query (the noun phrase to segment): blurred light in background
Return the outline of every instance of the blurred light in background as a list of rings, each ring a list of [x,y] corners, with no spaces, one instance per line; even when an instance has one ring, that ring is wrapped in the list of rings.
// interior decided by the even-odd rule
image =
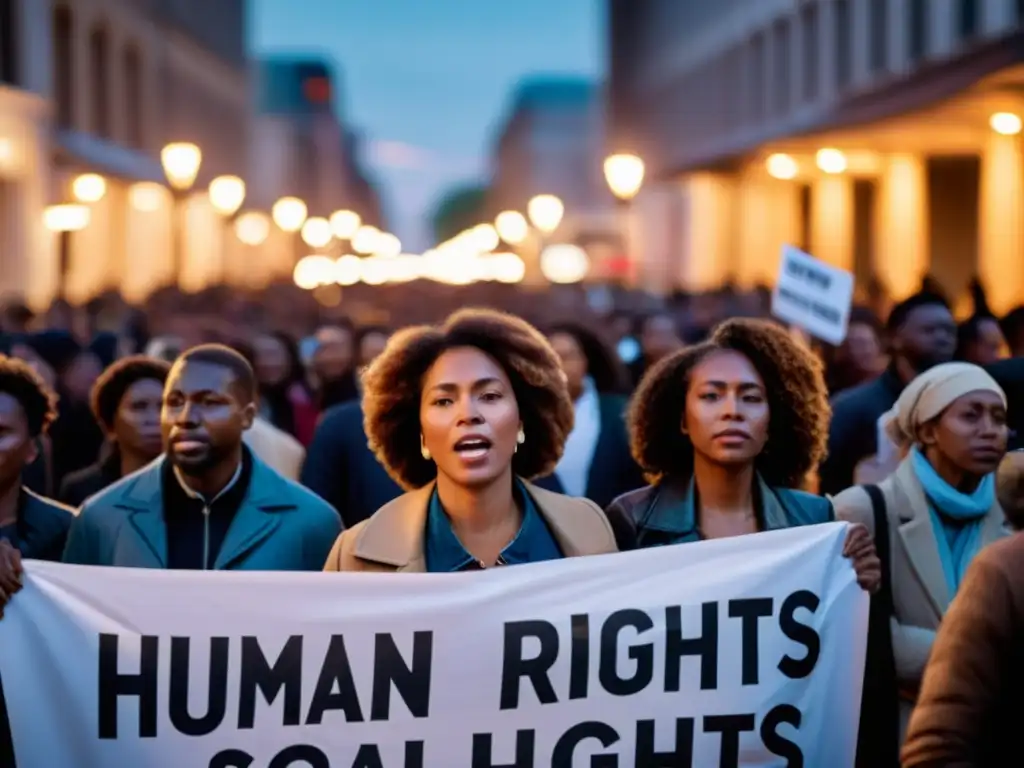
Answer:
[[[509,210],[501,213],[496,217],[495,227],[500,239],[511,245],[518,245],[525,241],[529,233],[529,225],[525,217],[517,211]]]
[[[372,253],[387,258],[396,258],[401,254],[402,248],[402,244],[399,238],[393,234],[389,233],[382,233],[376,239],[375,247]]]
[[[72,184],[72,194],[75,200],[82,203],[96,203],[103,199],[107,190],[107,183],[103,176],[93,173],[86,173],[75,178]]]
[[[844,172],[847,168],[847,161],[845,156],[840,150],[829,148],[825,148],[818,151],[816,155],[816,162],[819,169],[823,172],[829,174],[839,174]]]
[[[320,217],[310,217],[302,224],[301,231],[302,240],[311,247],[316,248],[323,248],[331,242],[333,236],[333,232],[330,223],[326,218]]]
[[[492,251],[498,247],[501,240],[497,231],[493,225],[484,223],[477,226],[470,230],[468,240],[479,253],[487,253]]]
[[[571,244],[557,244],[546,247],[541,255],[540,264],[542,273],[550,282],[558,284],[569,284],[581,282],[587,275],[590,268],[590,259],[585,250],[578,246]]]
[[[242,214],[235,220],[235,233],[239,240],[244,244],[255,247],[263,244],[269,237],[271,224],[270,220],[263,212],[251,211]]]
[[[61,204],[47,207],[44,212],[44,224],[47,229],[53,232],[75,232],[86,228],[89,224],[91,216],[89,207],[82,204]]]
[[[375,227],[368,225],[364,225],[359,227],[351,240],[352,247],[357,253],[364,254],[372,254],[377,247],[377,242],[382,233]]]
[[[232,216],[241,208],[246,196],[246,185],[242,179],[236,176],[227,175],[215,178],[210,184],[208,192],[211,204],[217,212],[226,217]]]
[[[132,185],[129,191],[129,200],[132,207],[136,210],[142,212],[154,212],[160,210],[167,199],[169,194],[165,187],[155,182],[140,182]]]
[[[793,180],[798,174],[798,165],[794,158],[787,154],[781,153],[777,153],[769,156],[766,162],[766,170],[772,177],[782,180]]]
[[[993,131],[1001,135],[1008,136],[1012,136],[1021,133],[1022,127],[1022,122],[1020,117],[1012,113],[1000,112],[992,115],[990,119],[990,126]]]
[[[161,150],[161,162],[166,177],[171,186],[180,191],[184,191],[190,189],[194,183],[199,171],[202,160],[201,150],[195,144],[184,142],[170,143]]]
[[[361,280],[362,272],[362,260],[357,256],[351,254],[347,254],[340,257],[335,263],[335,282],[342,286],[349,286],[357,284]]]
[[[362,260],[362,280],[365,284],[373,286],[381,285],[388,282],[389,274],[387,260],[377,256],[372,256]]]
[[[361,218],[358,213],[350,210],[340,210],[333,213],[330,218],[330,223],[334,236],[341,240],[351,240],[361,225]]]
[[[296,286],[306,290],[312,290],[320,286],[335,282],[336,266],[334,260],[326,256],[312,255],[300,259],[293,270],[293,279]]]
[[[642,186],[645,174],[645,166],[641,158],[631,154],[616,154],[607,158],[604,163],[604,171],[607,184],[615,196],[624,201],[628,201],[634,198]]]
[[[14,166],[16,160],[14,143],[9,139],[5,137],[0,137],[0,169],[7,169]]]
[[[526,267],[524,261],[515,253],[494,253],[484,257],[487,261],[487,279],[507,284],[515,284],[520,282],[525,278]]]
[[[551,234],[558,228],[564,215],[564,204],[558,197],[548,194],[536,195],[529,201],[527,209],[528,216],[534,227],[546,234]]]
[[[284,197],[276,201],[272,209],[272,217],[275,224],[284,231],[292,233],[297,232],[301,229],[308,215],[308,210],[306,205],[301,199],[293,197]]]

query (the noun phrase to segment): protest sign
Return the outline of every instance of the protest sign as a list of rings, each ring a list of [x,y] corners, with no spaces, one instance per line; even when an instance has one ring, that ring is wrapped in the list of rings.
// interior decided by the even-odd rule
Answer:
[[[413,768],[720,766],[853,766],[864,659],[868,601],[842,551],[847,525],[836,523],[637,552],[442,575],[198,572],[90,568],[29,562],[26,583],[0,622],[0,668],[18,766],[191,768]]]
[[[850,310],[852,304],[854,283],[853,274],[827,264],[791,246],[783,246],[781,263],[772,298],[772,314],[784,321],[797,326],[807,333],[831,344],[841,344],[846,337]]]

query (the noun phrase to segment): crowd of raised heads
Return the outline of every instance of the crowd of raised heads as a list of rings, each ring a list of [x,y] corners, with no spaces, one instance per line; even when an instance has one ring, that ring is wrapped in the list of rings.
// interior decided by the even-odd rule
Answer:
[[[821,345],[769,317],[766,290],[675,296],[657,303],[627,293],[598,297],[576,288],[530,297],[500,287],[393,288],[383,299],[355,293],[340,306],[323,306],[280,287],[260,297],[159,295],[143,313],[108,299],[81,309],[60,305],[38,318],[23,307],[7,307],[0,339],[0,608],[18,597],[23,557],[84,565],[209,570],[452,572],[695,542],[842,520],[849,523],[843,551],[872,604],[857,764],[897,766],[902,745],[905,765],[998,764],[955,759],[958,749],[999,751],[1013,732],[994,734],[984,719],[1005,686],[984,687],[1016,651],[984,646],[970,622],[1024,626],[1005,600],[965,607],[958,592],[980,593],[978,561],[990,586],[1012,544],[1002,542],[1024,519],[1024,463],[1017,438],[1024,413],[1024,307],[997,318],[977,290],[966,318],[931,286],[894,304],[878,294],[852,310],[846,340],[837,347]],[[269,538],[241,531],[266,506],[291,510]],[[149,515],[147,525],[119,525],[130,515]],[[956,672],[960,656],[975,665]]]

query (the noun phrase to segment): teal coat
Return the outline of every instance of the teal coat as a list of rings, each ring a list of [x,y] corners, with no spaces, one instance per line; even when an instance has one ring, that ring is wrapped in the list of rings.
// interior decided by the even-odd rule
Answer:
[[[249,487],[224,541],[214,567],[218,570],[279,571],[318,571],[322,569],[332,546],[342,527],[338,513],[315,494],[278,474],[253,455],[253,464]],[[163,506],[162,469],[165,458],[161,457],[143,469],[126,477],[86,501],[71,526],[62,562],[70,564],[161,569],[167,565],[167,540]]]

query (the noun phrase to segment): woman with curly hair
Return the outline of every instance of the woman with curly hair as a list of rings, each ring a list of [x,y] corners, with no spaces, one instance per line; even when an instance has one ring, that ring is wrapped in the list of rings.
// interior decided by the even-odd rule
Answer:
[[[600,508],[591,501],[566,497],[533,486],[527,480],[549,473],[557,463],[573,423],[573,406],[558,358],[545,339],[523,319],[488,310],[464,310],[451,315],[441,326],[408,328],[396,334],[364,375],[363,405],[368,443],[388,472],[408,492],[339,536],[324,568],[329,571],[453,572],[611,552],[617,550],[611,526]]]
[[[633,456],[653,484],[618,498],[609,509],[609,518],[632,525],[639,548],[732,536],[832,521],[834,514],[830,500],[797,490],[824,455],[830,411],[820,363],[783,328],[766,321],[737,319],[720,324],[707,342],[683,349],[658,363],[644,378],[633,399],[628,417]],[[864,526],[852,526],[844,552],[853,559],[860,584],[870,591],[876,590],[881,573],[873,542]]]
[[[604,507],[619,495],[644,485],[642,474],[630,455],[624,416],[627,403],[627,371],[612,349],[594,333],[576,323],[566,322],[554,326],[548,330],[549,341],[561,360],[574,406],[575,414],[574,426],[567,439],[563,455],[552,474],[537,481],[540,486],[556,492],[587,498]]]

